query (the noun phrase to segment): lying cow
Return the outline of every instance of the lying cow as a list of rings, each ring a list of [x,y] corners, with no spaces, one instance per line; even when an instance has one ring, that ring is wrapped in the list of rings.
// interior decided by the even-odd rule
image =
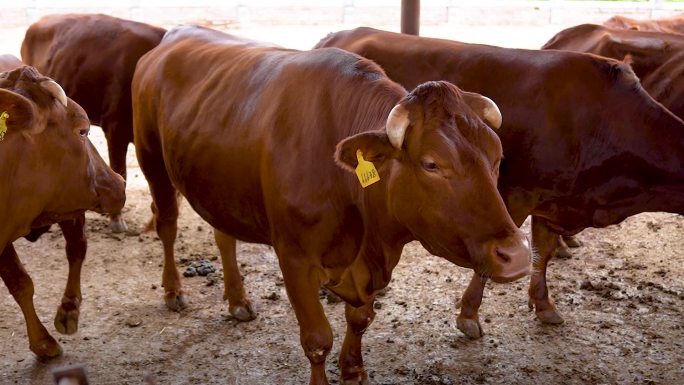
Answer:
[[[390,78],[409,88],[424,81],[443,79],[457,84],[465,90],[488,95],[496,102],[506,119],[498,132],[505,154],[499,181],[499,190],[514,221],[519,225],[532,214],[533,243],[539,254],[529,288],[530,306],[536,308],[536,315],[543,322],[555,324],[564,321],[549,298],[546,282],[547,263],[560,244],[558,234],[573,235],[587,227],[603,227],[617,223],[634,214],[650,211],[662,211],[684,214],[684,123],[647,94],[629,66],[623,63],[594,55],[560,51],[539,51],[504,48],[398,34],[367,28],[332,33],[318,43],[318,47],[339,47],[362,55],[378,63]],[[462,309],[458,319],[458,328],[473,339],[483,335],[478,315],[486,280],[476,273],[461,300]]]
[[[126,178],[126,156],[128,144],[133,142],[130,86],[135,67],[139,58],[158,44],[165,32],[162,28],[101,14],[46,15],[28,28],[21,49],[22,60],[27,64],[34,66],[42,73],[53,78],[64,87],[65,92],[85,109],[93,124],[101,126],[106,136],[110,163],[113,170]],[[125,222],[119,214],[111,218],[111,227],[114,232],[122,232],[126,230]]]
[[[224,264],[231,309],[248,307],[235,258],[235,239],[273,245],[281,267],[287,292],[299,323],[301,344],[311,365],[310,384],[326,384],[325,361],[334,340],[318,296],[321,284],[346,301],[347,334],[339,356],[343,382],[367,382],[361,354],[361,336],[374,318],[373,299],[376,292],[388,284],[405,243],[417,239],[433,254],[458,258],[455,262],[495,281],[508,282],[528,274],[531,253],[524,236],[512,222],[495,187],[502,152],[498,137],[484,122],[498,128],[502,118],[494,102],[476,93],[467,93],[444,81],[421,84],[410,93],[388,79],[377,64],[336,48],[306,52],[271,47],[200,27],[185,26],[168,31],[162,42],[139,61],[132,84],[135,146],[140,165],[152,191],[156,230],[164,246],[164,284],[167,302],[177,307],[182,300],[173,251],[177,228],[176,189],[214,229]],[[353,171],[363,166],[358,181]]]
[[[618,15],[612,17],[603,23],[604,26],[617,29],[629,29],[650,32],[658,32],[680,34],[684,34],[684,14],[680,14],[669,18],[645,20],[638,20]]]
[[[65,234],[80,227],[80,233],[71,233],[71,239],[78,241],[84,237],[82,226],[83,211],[87,209],[108,213],[119,213],[125,201],[123,179],[108,167],[87,138],[90,124],[85,111],[70,99],[56,82],[39,74],[33,67],[23,66],[17,58],[6,55],[0,57],[0,71],[11,70],[0,74],[0,180],[0,218],[4,219],[0,231],[0,276],[21,308],[25,318],[30,349],[40,358],[49,358],[61,354],[60,346],[40,322],[33,305],[34,285],[20,262],[11,242],[26,235],[34,228],[57,222],[66,223]],[[81,300],[80,285],[80,269],[85,251],[83,246],[83,254],[70,252],[68,282],[54,323],[59,332],[70,334],[76,331]]]
[[[561,31],[557,34],[544,45],[541,49],[557,49],[591,53],[622,60],[630,64],[639,78],[644,88],[656,99],[678,116],[684,119],[684,35],[679,35],[631,30],[619,30],[591,24],[584,24]]]

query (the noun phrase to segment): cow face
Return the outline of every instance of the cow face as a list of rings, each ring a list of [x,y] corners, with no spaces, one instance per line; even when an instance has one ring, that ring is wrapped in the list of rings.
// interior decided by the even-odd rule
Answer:
[[[502,157],[502,148],[498,137],[482,120],[497,128],[501,123],[501,115],[492,101],[477,94],[467,93],[446,82],[430,82],[419,86],[406,97],[393,109],[388,118],[386,131],[363,133],[349,138],[338,144],[337,161],[349,168],[357,167],[355,154],[358,149],[379,168],[383,197],[391,215],[404,226],[432,253],[446,258],[462,266],[474,268],[478,273],[500,282],[512,281],[529,273],[531,253],[527,239],[513,223],[496,188],[499,167]]]
[[[40,75],[31,67],[22,67],[0,75],[0,113],[6,112],[6,136],[0,145],[8,156],[3,161],[11,164],[3,165],[14,170],[9,176],[14,197],[32,197],[26,200],[24,213],[40,215],[37,220],[49,223],[85,209],[115,213],[120,212],[125,200],[123,180],[106,165],[88,138],[90,124],[87,115],[81,107],[67,98],[60,86],[53,81]]]

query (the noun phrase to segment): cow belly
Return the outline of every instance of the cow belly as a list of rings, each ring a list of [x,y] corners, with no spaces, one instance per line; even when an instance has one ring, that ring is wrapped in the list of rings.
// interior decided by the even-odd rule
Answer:
[[[213,227],[244,242],[268,244],[271,244],[271,238],[267,220],[263,212],[263,208],[248,200],[214,199],[198,199],[195,195],[187,197],[190,204],[199,215]]]

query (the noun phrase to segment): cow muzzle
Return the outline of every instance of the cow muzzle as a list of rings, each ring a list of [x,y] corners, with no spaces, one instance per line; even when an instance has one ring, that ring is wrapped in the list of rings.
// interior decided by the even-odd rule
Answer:
[[[95,211],[106,214],[113,215],[120,214],[125,203],[125,180],[120,176],[112,171],[97,177],[95,183],[95,189],[98,199],[98,206]]]
[[[493,240],[486,243],[485,248],[485,267],[486,275],[490,277],[494,282],[501,283],[511,282],[521,278],[529,274],[531,269],[532,254],[529,242],[522,232],[518,231],[513,235],[506,238]]]

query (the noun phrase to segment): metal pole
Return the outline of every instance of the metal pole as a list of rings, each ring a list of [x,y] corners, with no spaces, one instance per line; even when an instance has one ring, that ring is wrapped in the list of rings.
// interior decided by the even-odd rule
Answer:
[[[420,0],[402,0],[401,5],[401,33],[408,34],[419,35],[420,17]]]

